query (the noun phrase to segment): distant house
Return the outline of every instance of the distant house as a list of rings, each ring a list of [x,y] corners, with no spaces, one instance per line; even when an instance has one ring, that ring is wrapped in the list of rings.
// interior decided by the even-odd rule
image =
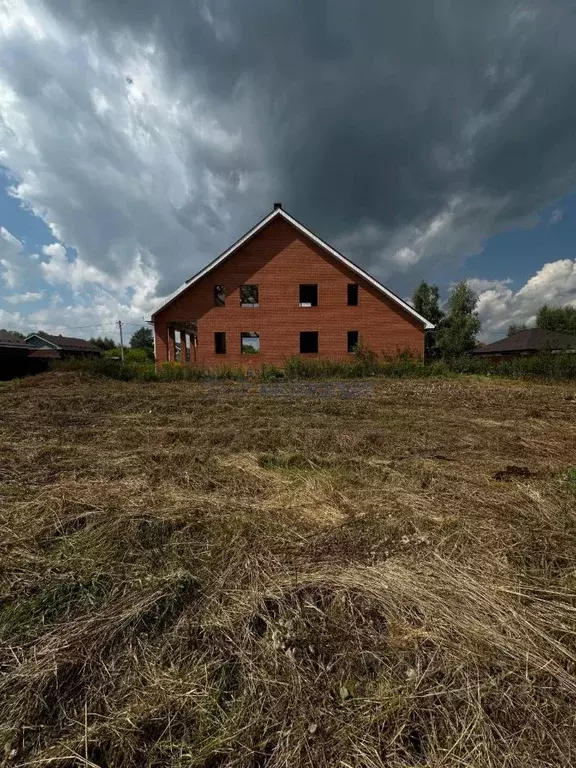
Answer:
[[[33,349],[25,340],[5,330],[0,330],[0,380],[8,380],[18,376],[23,376],[41,372],[47,369],[49,362],[46,358],[31,359],[31,353]]]
[[[25,340],[5,330],[0,329],[0,357],[26,357],[30,350],[29,346],[25,343]]]
[[[532,328],[517,332],[508,337],[487,345],[479,346],[471,352],[474,356],[489,358],[505,358],[532,355],[542,353],[576,352],[576,337],[567,334],[536,328]]]
[[[228,365],[281,364],[289,357],[349,359],[359,342],[380,355],[395,355],[406,350],[419,359],[423,357],[425,330],[434,327],[410,305],[283,210],[281,204],[275,204],[274,209],[235,243],[178,289],[167,302],[153,314],[156,362],[161,364],[167,361],[211,366]]]
[[[32,333],[26,339],[26,344],[35,349],[30,353],[33,357],[37,356],[57,358],[64,357],[79,357],[101,355],[100,348],[82,338],[65,337],[61,335],[56,336],[43,333]]]

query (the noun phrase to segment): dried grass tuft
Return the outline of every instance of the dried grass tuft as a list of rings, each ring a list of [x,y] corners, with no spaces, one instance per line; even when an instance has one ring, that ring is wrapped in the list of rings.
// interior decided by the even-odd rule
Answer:
[[[287,390],[279,397],[220,385],[217,394],[204,384],[109,383],[69,374],[52,374],[3,388],[0,394],[0,722],[0,766],[173,766],[203,768],[292,768],[296,766],[534,768],[576,765],[574,707],[576,688],[576,486],[574,479],[575,410],[566,387],[448,380],[377,382],[351,395],[320,399]]]

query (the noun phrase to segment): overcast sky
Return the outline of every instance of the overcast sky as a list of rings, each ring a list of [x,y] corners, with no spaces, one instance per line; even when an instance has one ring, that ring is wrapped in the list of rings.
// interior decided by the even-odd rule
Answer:
[[[572,1],[452,0],[203,0],[0,0],[0,327],[27,330],[39,327],[79,336],[111,334],[116,319],[138,324],[174,289],[269,212],[275,199],[306,225],[405,297],[422,278],[439,284],[444,296],[453,282],[467,277],[479,293],[485,337],[495,337],[511,322],[530,321],[543,301],[576,305],[576,198],[572,196],[576,172],[576,7]]]

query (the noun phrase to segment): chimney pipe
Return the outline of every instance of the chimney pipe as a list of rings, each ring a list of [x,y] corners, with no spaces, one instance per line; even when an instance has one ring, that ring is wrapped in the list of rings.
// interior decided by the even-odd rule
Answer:
[[[274,203],[274,210],[282,209],[282,204],[281,202],[278,202]]]

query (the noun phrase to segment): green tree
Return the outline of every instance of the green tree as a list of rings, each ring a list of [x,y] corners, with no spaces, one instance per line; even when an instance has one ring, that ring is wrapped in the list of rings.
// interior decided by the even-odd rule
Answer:
[[[116,342],[112,338],[106,337],[100,337],[94,338],[93,336],[89,341],[96,346],[105,351],[113,349],[116,347]]]
[[[513,323],[508,327],[507,334],[507,338],[517,333],[528,329],[526,324],[522,323],[519,324]]]
[[[470,287],[466,281],[462,281],[455,286],[447,302],[448,312],[439,330],[438,337],[438,346],[443,357],[450,359],[464,355],[473,350],[476,345],[476,335],[480,331],[481,325],[476,309],[478,298],[476,294]]]
[[[544,304],[538,312],[536,323],[537,327],[545,330],[561,332],[576,336],[576,307],[561,307]]]
[[[154,353],[154,348],[153,333],[151,328],[143,326],[133,334],[130,340],[130,347],[133,349],[145,349],[149,357],[153,359]]]
[[[26,337],[26,335],[18,331],[14,330],[10,330],[7,332],[21,339],[25,339]]]
[[[422,281],[414,292],[412,299],[413,306],[418,313],[434,324],[435,328],[425,331],[425,353],[427,358],[431,358],[438,357],[440,353],[438,346],[438,334],[443,320],[445,316],[439,305],[439,290],[438,286],[429,284],[424,281]]]
[[[150,360],[150,355],[148,350],[141,348],[124,348],[124,358],[125,362],[142,363],[148,363]],[[121,355],[120,347],[116,347],[105,351],[104,356],[111,359],[119,359]]]

